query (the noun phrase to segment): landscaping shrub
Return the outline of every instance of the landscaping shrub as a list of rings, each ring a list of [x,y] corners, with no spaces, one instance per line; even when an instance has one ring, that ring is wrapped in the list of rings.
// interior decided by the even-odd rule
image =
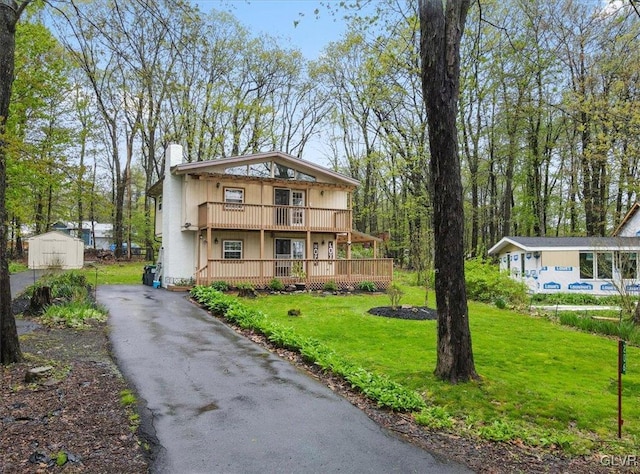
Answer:
[[[275,278],[270,281],[270,282],[268,286],[269,289],[273,291],[280,291],[284,290],[284,285],[282,281],[276,278]]]
[[[323,287],[323,291],[330,292],[336,292],[338,289],[337,284],[333,281],[328,281],[330,282],[326,282]]]
[[[230,285],[224,281],[214,281],[208,286],[217,291],[224,292],[229,291],[230,287]]]
[[[357,285],[357,289],[361,291],[374,292],[378,289],[375,283],[368,281],[362,281]]]
[[[506,303],[514,307],[523,307],[528,301],[527,288],[524,283],[514,280],[505,272],[501,272],[497,266],[485,260],[479,258],[466,261],[465,266],[466,289],[468,298],[477,301],[488,303],[495,303],[499,297]]]
[[[392,307],[397,308],[404,293],[398,284],[392,282],[392,285],[388,288],[387,293],[390,299],[391,305]]]

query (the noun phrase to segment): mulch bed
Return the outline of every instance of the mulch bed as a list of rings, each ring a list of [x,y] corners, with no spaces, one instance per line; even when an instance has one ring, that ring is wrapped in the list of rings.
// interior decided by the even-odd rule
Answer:
[[[133,473],[147,473],[149,461],[130,419],[134,413],[133,408],[124,408],[120,402],[120,393],[128,387],[111,358],[108,347],[107,324],[91,320],[90,327],[84,329],[48,328],[39,325],[37,317],[20,318],[19,327],[29,329],[20,339],[24,362],[7,366],[0,366],[0,473]],[[53,366],[47,377],[26,384],[25,375],[32,367]],[[29,303],[22,299],[13,301],[13,312],[24,312]]]
[[[367,312],[373,315],[391,318],[410,320],[437,320],[437,311],[431,308],[425,307],[404,306],[398,307],[385,306],[383,307],[376,307],[372,308]]]

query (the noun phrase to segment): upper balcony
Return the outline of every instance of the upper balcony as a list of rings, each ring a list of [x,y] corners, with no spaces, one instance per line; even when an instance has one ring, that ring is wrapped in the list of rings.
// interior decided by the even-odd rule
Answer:
[[[260,204],[239,204],[224,202],[206,202],[199,205],[198,212],[198,228],[235,229],[281,231],[303,231],[340,233],[352,231],[352,211],[348,209],[336,209]]]

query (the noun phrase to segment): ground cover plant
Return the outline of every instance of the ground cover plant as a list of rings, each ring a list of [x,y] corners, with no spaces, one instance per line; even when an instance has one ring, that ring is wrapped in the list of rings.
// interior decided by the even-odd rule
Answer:
[[[426,406],[417,411],[417,420],[437,428],[489,439],[562,449],[570,453],[605,452],[628,452],[636,447],[640,432],[640,350],[630,347],[628,351],[627,374],[623,376],[624,424],[622,441],[617,440],[616,383],[617,352],[615,339],[584,333],[554,323],[544,318],[538,318],[480,303],[470,303],[469,309],[476,365],[483,379],[479,382],[451,385],[440,382],[432,375],[436,353],[436,321],[411,321],[374,317],[366,313],[369,307],[385,305],[386,295],[338,295],[298,294],[262,296],[253,300],[241,300],[242,314],[259,314],[260,324],[289,328],[283,341],[313,340],[345,362],[361,368],[371,374],[383,376],[401,387],[421,394]],[[422,304],[424,297],[423,287],[404,286],[404,304]],[[287,314],[287,308],[300,308],[300,316],[292,317]],[[228,301],[213,311],[224,312]]]

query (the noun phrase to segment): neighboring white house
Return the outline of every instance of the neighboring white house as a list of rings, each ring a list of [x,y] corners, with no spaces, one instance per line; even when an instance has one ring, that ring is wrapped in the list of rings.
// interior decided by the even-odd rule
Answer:
[[[513,278],[524,281],[532,293],[578,292],[601,295],[640,293],[640,203],[635,203],[615,230],[612,237],[505,237],[489,250],[489,255],[498,257],[501,270],[508,271]]]
[[[53,230],[59,231],[81,239],[87,249],[92,248],[99,250],[109,250],[110,246],[113,242],[113,225],[109,223],[100,223],[93,221],[83,221],[81,230],[78,229],[77,222],[57,222],[52,225]]]
[[[27,240],[29,244],[28,253],[28,267],[31,269],[46,269],[50,268],[73,269],[78,269],[83,267],[84,261],[84,245],[82,241],[65,233],[57,231],[51,231],[28,239]]]

